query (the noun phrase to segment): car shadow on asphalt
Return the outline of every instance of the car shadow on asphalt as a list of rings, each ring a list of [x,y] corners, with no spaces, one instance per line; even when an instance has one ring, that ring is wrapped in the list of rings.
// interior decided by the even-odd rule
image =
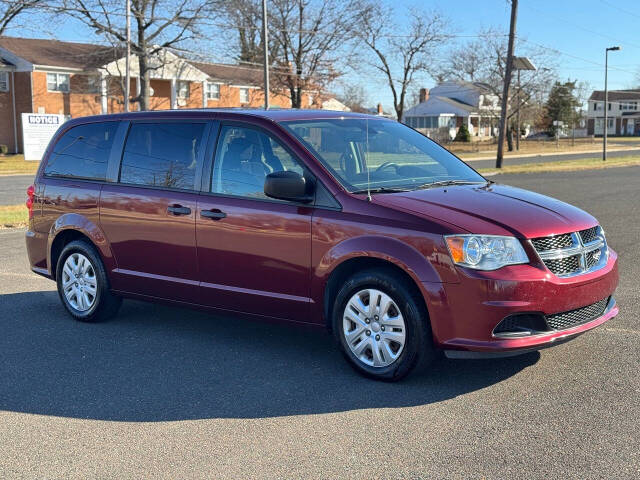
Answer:
[[[400,383],[390,384],[365,379],[353,371],[343,359],[330,335],[321,330],[268,323],[140,302],[125,301],[118,317],[106,323],[84,324],[70,319],[53,290],[0,295],[0,406],[0,410],[67,417],[117,421],[166,421],[211,418],[257,418],[338,412],[360,409],[416,406],[438,402],[481,389],[506,379],[539,361],[538,352],[505,359],[466,361],[440,360],[430,372],[412,375]]]

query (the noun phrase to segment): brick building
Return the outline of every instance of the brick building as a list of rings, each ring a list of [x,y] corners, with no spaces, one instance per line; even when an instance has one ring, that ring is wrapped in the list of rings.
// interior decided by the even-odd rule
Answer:
[[[0,145],[7,145],[10,152],[22,151],[21,113],[45,113],[62,114],[74,117],[105,113],[116,113],[124,110],[124,86],[125,58],[115,49],[98,45],[25,38],[0,37]],[[163,50],[153,59],[160,68],[152,70],[150,84],[151,92],[149,109],[221,107],[260,107],[264,101],[262,70],[248,66],[206,63],[189,61]],[[130,92],[133,98],[139,93],[138,68],[136,59],[132,56]],[[292,105],[284,92],[270,92],[270,103],[275,107],[288,108]],[[324,100],[309,92],[303,94],[303,108],[321,108]],[[138,104],[132,104],[132,109],[136,109]]]

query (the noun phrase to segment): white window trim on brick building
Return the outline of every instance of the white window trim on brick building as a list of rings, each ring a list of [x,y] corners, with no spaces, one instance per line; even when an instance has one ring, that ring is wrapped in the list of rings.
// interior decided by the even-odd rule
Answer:
[[[176,88],[177,98],[184,99],[186,99],[190,97],[190,81],[178,80],[176,82]]]
[[[68,93],[70,90],[70,74],[64,73],[53,73],[49,72],[46,74],[47,86],[47,92],[57,92]]]
[[[9,90],[9,73],[5,71],[0,71],[0,92],[8,92]]]
[[[207,86],[206,95],[208,100],[219,100],[220,98],[220,89],[221,83],[207,82]]]
[[[239,95],[240,103],[242,104],[246,104],[250,102],[250,95],[249,90],[251,90],[247,87],[240,87],[239,91]]]

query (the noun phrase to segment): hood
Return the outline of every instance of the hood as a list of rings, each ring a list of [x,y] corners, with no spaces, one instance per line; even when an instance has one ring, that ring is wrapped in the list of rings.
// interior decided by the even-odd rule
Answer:
[[[374,195],[374,202],[387,207],[412,213],[427,218],[442,220],[470,233],[502,235],[512,235],[527,238],[531,238],[571,232],[592,227],[598,223],[595,218],[578,208],[553,198],[518,188],[496,184],[486,185],[464,185],[441,187],[391,194],[382,194]]]

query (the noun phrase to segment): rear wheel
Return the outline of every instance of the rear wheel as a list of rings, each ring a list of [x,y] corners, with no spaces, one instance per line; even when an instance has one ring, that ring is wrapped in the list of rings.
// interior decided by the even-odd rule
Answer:
[[[87,322],[94,322],[104,320],[116,315],[122,300],[110,292],[105,269],[95,247],[87,242],[82,240],[71,242],[65,246],[59,257],[56,272],[56,278],[59,296],[68,312],[77,320]]]
[[[403,277],[391,271],[381,270],[370,270],[356,273],[345,283],[336,296],[333,312],[333,330],[344,355],[352,366],[359,372],[371,378],[389,381],[397,381],[411,372],[419,363],[423,366],[431,363],[434,353],[428,316],[421,298],[413,285]]]

